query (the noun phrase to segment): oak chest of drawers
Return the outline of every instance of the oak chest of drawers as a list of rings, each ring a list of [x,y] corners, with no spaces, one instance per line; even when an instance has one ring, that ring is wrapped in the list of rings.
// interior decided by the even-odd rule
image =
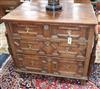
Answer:
[[[16,9],[8,14],[2,18],[6,24],[8,36],[9,45],[11,49],[11,53],[14,61],[16,71],[23,72],[29,72],[39,74],[56,76],[60,77],[73,78],[77,79],[86,80],[88,79],[89,68],[91,59],[90,58],[91,55],[95,37],[95,26],[97,23],[95,15],[92,8],[91,4],[79,4],[67,3],[62,1],[61,3],[63,7],[63,10],[59,12],[46,12],[45,7],[47,2],[42,0],[40,0],[40,2],[36,1],[33,3],[24,3]]]

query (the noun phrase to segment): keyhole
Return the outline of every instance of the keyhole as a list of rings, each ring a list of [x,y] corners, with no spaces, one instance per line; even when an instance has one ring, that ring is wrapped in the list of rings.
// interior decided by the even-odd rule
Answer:
[[[68,37],[68,44],[72,44],[72,37]]]
[[[68,34],[68,44],[71,44],[72,42],[71,31],[69,29]]]

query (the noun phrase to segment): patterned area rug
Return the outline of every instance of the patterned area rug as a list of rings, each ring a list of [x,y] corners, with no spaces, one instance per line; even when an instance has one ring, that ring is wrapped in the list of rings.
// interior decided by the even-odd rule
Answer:
[[[58,78],[49,76],[36,75],[32,74],[21,73],[17,73],[14,71],[13,62],[11,61],[8,65],[7,63],[7,67],[5,73],[3,73],[1,80],[2,81],[1,84],[1,89],[100,89],[100,65],[96,64],[94,65],[93,72],[89,80],[86,84],[87,85],[80,85],[80,81],[78,80],[74,80],[62,78]]]

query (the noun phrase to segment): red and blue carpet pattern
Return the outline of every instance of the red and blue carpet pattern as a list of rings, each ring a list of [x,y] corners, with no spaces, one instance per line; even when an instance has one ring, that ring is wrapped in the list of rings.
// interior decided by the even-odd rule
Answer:
[[[12,63],[8,65],[8,69],[6,71],[2,76],[1,81],[2,79],[1,89],[100,89],[100,65],[96,64],[94,65],[93,69],[93,73],[91,75],[89,81],[85,84],[87,85],[80,85],[80,81],[78,80],[74,80],[62,78],[58,78],[49,76],[35,75],[37,74],[33,75],[35,74],[18,73],[15,72],[13,66],[13,62],[10,62]]]

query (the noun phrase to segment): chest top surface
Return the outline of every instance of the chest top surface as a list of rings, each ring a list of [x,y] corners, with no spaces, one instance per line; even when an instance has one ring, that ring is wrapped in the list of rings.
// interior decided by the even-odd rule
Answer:
[[[62,5],[62,11],[57,12],[53,11],[55,12],[47,12],[45,6],[46,8],[47,2],[46,0],[37,0],[34,2],[30,2],[24,3],[18,7],[14,10],[12,11],[8,14],[2,18],[5,21],[9,20],[11,21],[15,20],[13,21],[34,21],[39,22],[37,21],[42,22],[57,22],[70,23],[74,23],[89,24],[97,24],[97,20],[93,9],[92,5],[88,3],[89,4],[84,4],[74,3],[68,2],[65,0],[61,0],[60,4]]]

